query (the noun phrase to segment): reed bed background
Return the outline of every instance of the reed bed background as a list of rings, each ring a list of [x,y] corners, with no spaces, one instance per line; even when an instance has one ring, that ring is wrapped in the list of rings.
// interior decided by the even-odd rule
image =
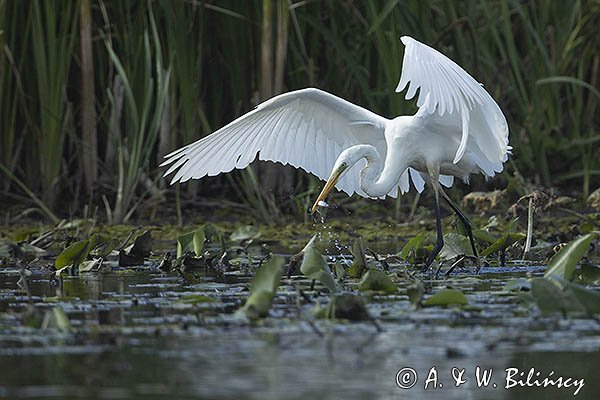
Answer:
[[[503,176],[504,183],[517,174],[536,184],[576,192],[581,200],[597,187],[600,174],[599,70],[600,66],[600,2],[539,0],[439,1],[264,0],[260,1],[129,0],[115,1],[87,0],[0,0],[0,195],[6,204],[25,202],[51,220],[66,216],[82,216],[94,209],[110,223],[121,223],[135,216],[154,216],[159,207],[175,203],[181,219],[181,204],[193,200],[210,208],[212,199],[233,199],[229,206],[250,210],[256,218],[268,223],[293,214],[300,219],[319,183],[303,172],[267,164],[178,187],[168,187],[158,166],[164,153],[206,135],[262,101],[280,92],[310,86],[322,88],[389,117],[414,112],[415,106],[393,91],[400,77],[403,47],[398,37],[408,34],[441,50],[482,81],[507,115],[514,152]]]

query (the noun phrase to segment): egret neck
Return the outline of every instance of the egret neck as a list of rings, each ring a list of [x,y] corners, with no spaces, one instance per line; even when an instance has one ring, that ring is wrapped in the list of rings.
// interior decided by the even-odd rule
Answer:
[[[389,148],[387,156],[388,161],[384,164],[379,153],[374,146],[362,144],[350,147],[343,151],[337,159],[334,165],[332,172],[323,189],[319,195],[312,208],[312,213],[316,212],[320,202],[324,201],[344,174],[363,158],[367,161],[366,166],[361,170],[360,177],[360,187],[369,197],[376,198],[382,197],[391,192],[398,183],[400,178],[400,174],[405,171],[408,166],[403,157],[398,157],[391,154]]]

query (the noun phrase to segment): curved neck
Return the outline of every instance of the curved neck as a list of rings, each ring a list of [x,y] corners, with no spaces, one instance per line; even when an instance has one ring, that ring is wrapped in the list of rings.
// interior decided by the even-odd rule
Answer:
[[[397,185],[401,174],[407,168],[400,165],[399,157],[391,157],[388,150],[385,166],[383,165],[381,157],[378,151],[372,145],[357,145],[355,148],[367,162],[366,166],[361,171],[361,179],[360,181],[361,189],[368,195],[375,198],[384,196],[391,192]]]

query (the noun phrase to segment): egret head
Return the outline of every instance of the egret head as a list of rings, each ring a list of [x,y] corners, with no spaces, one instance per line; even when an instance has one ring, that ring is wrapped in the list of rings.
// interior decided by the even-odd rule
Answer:
[[[363,157],[365,157],[365,153],[363,147],[368,147],[364,145],[358,145],[346,149],[338,156],[331,173],[326,183],[312,207],[311,212],[313,214],[317,211],[319,204],[326,199],[337,183],[346,172]]]

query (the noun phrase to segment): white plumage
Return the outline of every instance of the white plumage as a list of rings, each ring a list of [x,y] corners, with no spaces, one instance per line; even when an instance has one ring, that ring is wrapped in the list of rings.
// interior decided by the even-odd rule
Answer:
[[[174,174],[171,183],[197,179],[243,168],[256,159],[273,161],[303,169],[325,180],[336,167],[351,159],[351,163],[336,180],[336,187],[351,195],[355,193],[365,197],[396,196],[398,189],[403,193],[409,190],[409,177],[416,189],[422,191],[429,174],[445,186],[451,186],[454,175],[466,181],[471,173],[479,172],[489,177],[500,171],[510,149],[508,145],[508,128],[505,118],[497,104],[481,85],[459,66],[441,53],[405,35],[401,39],[406,48],[403,61],[402,75],[396,91],[404,90],[408,86],[406,99],[411,99],[419,91],[417,102],[419,109],[415,116],[401,117],[390,120],[324,91],[310,88],[285,93],[264,102],[251,111],[206,137],[168,154],[163,165],[171,165],[164,175]],[[363,153],[365,145],[371,146],[369,156],[351,151],[357,145]],[[366,177],[379,184],[369,186]]]

